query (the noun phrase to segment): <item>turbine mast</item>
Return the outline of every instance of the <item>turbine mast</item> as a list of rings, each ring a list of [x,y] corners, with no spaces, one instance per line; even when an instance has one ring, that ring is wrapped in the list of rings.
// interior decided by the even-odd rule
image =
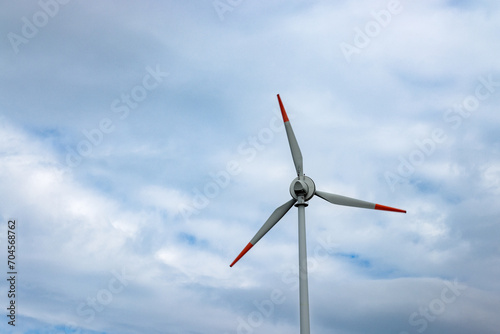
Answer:
[[[299,291],[300,313],[300,334],[310,334],[309,302],[308,289],[307,255],[306,242],[305,215],[305,207],[309,204],[304,200],[304,196],[299,196],[297,203],[295,205],[298,209],[298,228],[299,250]]]

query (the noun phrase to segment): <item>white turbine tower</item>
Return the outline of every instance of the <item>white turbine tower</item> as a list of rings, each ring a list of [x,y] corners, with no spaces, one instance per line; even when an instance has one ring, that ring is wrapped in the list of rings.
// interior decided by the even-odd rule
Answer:
[[[275,210],[256,234],[236,258],[229,267],[231,267],[257,243],[291,208],[294,204],[298,209],[298,229],[299,251],[299,265],[300,271],[299,278],[300,322],[300,334],[310,334],[308,289],[307,264],[305,222],[305,208],[309,204],[306,202],[316,195],[333,204],[363,208],[399,212],[406,213],[406,211],[399,209],[338,195],[316,190],[313,180],[303,174],[303,162],[302,155],[284,107],[279,95],[277,95],[293,159],[298,176],[292,182],[290,186],[290,193],[293,198]]]

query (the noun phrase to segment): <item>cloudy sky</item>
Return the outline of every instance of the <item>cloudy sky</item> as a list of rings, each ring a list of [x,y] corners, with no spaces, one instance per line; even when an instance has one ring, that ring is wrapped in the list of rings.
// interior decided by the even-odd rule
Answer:
[[[290,199],[289,186],[295,173],[276,97],[281,94],[304,157],[304,170],[319,189],[408,210],[407,215],[336,206],[314,197],[306,210],[309,269],[311,328],[312,333],[364,334],[499,333],[500,198],[500,59],[500,6],[496,0],[282,1],[209,0],[201,1],[117,1],[44,0],[2,3],[0,26],[2,37],[0,96],[0,242],[4,264],[0,298],[3,312],[0,328],[3,333],[223,333],[299,333],[297,223],[295,207],[233,269],[228,266],[276,208]],[[17,235],[16,326],[7,325],[7,221],[15,218]]]

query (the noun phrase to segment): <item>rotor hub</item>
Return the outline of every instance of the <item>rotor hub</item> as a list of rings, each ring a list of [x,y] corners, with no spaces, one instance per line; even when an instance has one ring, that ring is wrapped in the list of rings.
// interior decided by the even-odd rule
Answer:
[[[312,179],[305,175],[297,177],[293,180],[290,186],[290,193],[293,198],[298,199],[303,196],[304,201],[307,201],[313,197],[315,193],[315,185]]]

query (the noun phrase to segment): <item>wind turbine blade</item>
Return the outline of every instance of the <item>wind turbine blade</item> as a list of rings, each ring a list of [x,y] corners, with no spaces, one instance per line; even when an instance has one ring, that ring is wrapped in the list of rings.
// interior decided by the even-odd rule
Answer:
[[[403,210],[391,207],[373,203],[360,200],[344,196],[328,193],[316,190],[315,194],[325,200],[333,204],[362,208],[380,210],[398,212],[406,213],[406,210]]]
[[[303,160],[301,152],[295,136],[284,107],[279,95],[279,93],[277,96],[279,103],[284,123],[289,143],[293,159],[298,176],[303,176]]]
[[[230,266],[231,267],[252,248],[271,228],[287,213],[297,200],[296,199],[292,199],[276,209],[271,215],[260,229],[247,245],[235,259]]]

